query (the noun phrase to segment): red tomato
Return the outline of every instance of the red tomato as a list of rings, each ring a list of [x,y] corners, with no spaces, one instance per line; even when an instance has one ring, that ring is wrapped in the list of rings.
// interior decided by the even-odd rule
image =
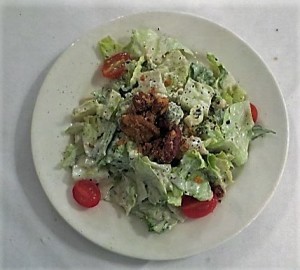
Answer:
[[[250,103],[251,112],[253,121],[256,122],[258,117],[258,112],[256,106],[254,104]]]
[[[106,58],[102,67],[102,73],[104,77],[112,79],[117,79],[121,77],[125,72],[126,71],[125,62],[131,59],[129,54],[125,52],[123,52],[114,55],[107,59]]]
[[[193,218],[199,218],[203,217],[207,215],[213,211],[217,205],[218,201],[217,197],[214,195],[212,199],[209,201],[200,201],[190,196],[189,196],[184,195],[182,201],[181,208],[183,213],[186,217]]]
[[[96,206],[99,202],[101,198],[101,194],[99,189],[95,182],[90,180],[78,180],[73,187],[72,191],[74,199],[75,199],[78,204],[84,207],[89,208]]]

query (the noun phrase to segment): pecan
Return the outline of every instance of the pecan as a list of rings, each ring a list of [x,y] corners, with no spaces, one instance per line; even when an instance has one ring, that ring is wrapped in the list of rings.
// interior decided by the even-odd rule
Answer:
[[[163,140],[164,141],[163,150],[162,154],[159,160],[160,161],[164,163],[171,163],[172,161],[176,156],[180,148],[181,136],[181,131],[179,127],[178,126],[174,126],[176,127],[169,132],[168,132],[166,136]]]
[[[151,159],[155,160],[160,163],[171,163],[176,156],[180,148],[181,138],[181,131],[178,126],[175,126],[175,128],[168,132],[165,137],[156,139],[152,143],[152,147],[146,146],[148,147],[143,147],[143,154],[146,155],[150,156]]]
[[[147,156],[152,160],[161,163],[172,163],[173,159],[178,159],[182,157],[182,143],[183,145],[182,133],[179,127],[168,120],[166,114],[169,106],[169,102],[168,98],[156,94],[155,89],[150,89],[149,93],[140,92],[134,95],[132,99],[132,104],[125,115],[122,116],[120,122],[120,128],[130,139],[137,143],[138,149],[143,155]]]
[[[152,106],[152,112],[155,114],[159,115],[163,115],[168,110],[169,102],[168,98],[166,97],[157,96],[154,100]]]
[[[154,96],[150,94],[142,93],[144,92],[140,92],[133,96],[132,100],[134,108],[137,113],[140,113],[146,111],[150,109],[154,99]]]
[[[145,119],[144,117],[140,115],[127,114],[122,116],[120,124],[121,124],[121,129],[129,138],[138,143],[148,142],[152,139],[159,136],[160,132],[159,128],[157,127],[152,123],[146,120]]]

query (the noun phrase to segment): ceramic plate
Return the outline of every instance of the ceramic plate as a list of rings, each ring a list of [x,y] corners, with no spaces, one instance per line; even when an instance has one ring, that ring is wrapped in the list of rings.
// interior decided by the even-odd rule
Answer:
[[[34,111],[32,125],[32,152],[37,173],[44,190],[53,205],[64,219],[82,235],[98,245],[117,253],[138,258],[161,260],[186,257],[214,247],[238,233],[255,219],[271,197],[282,173],[287,151],[288,139],[288,122],[284,103],[280,90],[270,72],[259,56],[243,41],[233,33],[218,25],[205,19],[191,15],[174,13],[153,13],[149,12],[119,18],[93,30],[71,45],[59,58],[49,72],[38,95]],[[171,230],[160,235],[148,232],[144,223],[134,217],[127,217],[117,208],[106,202],[92,209],[82,210],[74,203],[70,195],[70,174],[63,170],[58,169],[58,164],[69,138],[62,133],[69,124],[71,111],[82,98],[92,91],[97,90],[102,83],[97,70],[101,60],[97,57],[96,48],[97,42],[107,35],[126,41],[134,28],[155,28],[176,38],[190,48],[201,53],[214,52],[247,91],[252,102],[257,106],[260,116],[260,123],[266,127],[276,131],[276,135],[271,135],[256,140],[251,144],[249,160],[236,177],[236,183],[231,187],[223,201],[211,215],[197,220],[189,220]]]

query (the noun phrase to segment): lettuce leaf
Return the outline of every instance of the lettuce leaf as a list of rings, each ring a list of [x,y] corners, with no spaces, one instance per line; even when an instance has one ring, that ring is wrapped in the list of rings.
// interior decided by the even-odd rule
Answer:
[[[182,108],[187,111],[189,112],[193,107],[196,107],[200,105],[203,109],[203,113],[207,116],[209,108],[210,107],[211,99],[214,93],[214,89],[211,87],[205,84],[203,84],[193,80],[193,79],[189,78],[184,88],[184,90],[180,97],[179,102]]]
[[[128,173],[124,175],[123,175],[121,179],[119,181],[115,181],[115,182],[111,190],[109,195],[110,197],[110,201],[111,201],[119,205],[125,210],[127,216],[129,214],[132,208],[136,205],[137,199],[137,194],[136,185],[133,179],[136,177],[132,174],[128,174]]]
[[[225,191],[227,186],[232,183],[233,183],[232,170],[234,166],[233,165],[231,161],[233,157],[229,154],[226,154],[225,152],[221,152],[217,154],[208,154],[207,159],[207,165],[206,172],[208,173],[209,181],[215,185],[220,185],[223,189]]]
[[[232,75],[217,58],[213,54],[209,53],[208,52],[207,57],[207,58],[211,65],[211,67],[213,71],[216,78],[214,86],[218,89],[220,90],[220,92],[221,96],[225,99],[228,104],[231,104],[239,102],[246,100],[246,93],[244,89],[240,87],[240,86]]]
[[[182,50],[186,53],[193,54],[192,51],[180,43],[175,39],[162,34],[160,34],[151,29],[141,29],[137,30],[133,30],[130,43],[123,49],[131,54],[134,57],[138,58],[143,55],[151,62],[155,65],[161,63],[164,55],[169,52],[173,50],[178,49]]]
[[[105,59],[110,57],[113,55],[122,51],[122,46],[109,36],[107,36],[98,42],[98,47],[100,55]]]
[[[197,150],[190,150],[186,152],[180,162],[179,166],[172,168],[171,181],[178,188],[183,191],[184,194],[191,196],[201,201],[210,200],[213,196],[208,180],[204,178],[204,174],[203,170],[206,166],[205,162]]]
[[[60,165],[62,168],[66,168],[71,167],[74,165],[75,165],[76,159],[76,153],[77,149],[75,145],[71,143],[69,144],[68,144],[64,152],[63,153],[63,158],[60,163]]]
[[[164,83],[168,91],[169,92],[176,91],[180,88],[184,87],[185,84],[188,76],[189,68],[189,63],[185,56],[182,54],[180,50],[174,50],[170,52],[163,58],[162,62],[157,68],[161,71],[163,78]]]
[[[171,207],[165,204],[154,205],[147,200],[142,203],[136,206],[132,211],[133,214],[146,221],[148,226],[148,230],[153,232],[160,233],[166,230],[170,230],[179,222],[183,222],[184,220],[177,208]]]
[[[192,128],[198,125],[203,121],[204,117],[208,115],[209,109],[211,104],[211,100],[214,93],[214,89],[208,85],[193,80],[193,79],[189,78],[179,99],[179,102],[182,108],[189,113],[184,119],[185,124],[189,127]]]
[[[164,84],[162,80],[161,72],[158,70],[152,70],[150,71],[146,71],[141,73],[138,81],[138,85],[137,87],[133,89],[132,93],[143,92],[148,93],[151,88],[154,88],[158,94],[159,93],[166,95],[167,93],[167,91]]]
[[[150,203],[155,204],[159,203],[166,202],[168,198],[167,194],[168,190],[172,190],[172,185],[169,179],[169,175],[171,170],[171,165],[167,164],[158,164],[149,160],[149,158],[147,157],[138,156],[132,163],[132,167],[135,173],[135,177],[141,181],[143,181],[146,187],[148,195],[148,199]]]
[[[243,102],[235,103],[230,106],[226,109],[224,113],[223,123],[220,128],[218,126],[213,129],[206,131],[209,133],[206,140],[204,142],[205,147],[210,151],[223,151],[232,154],[233,158],[233,163],[237,166],[241,166],[247,161],[248,157],[248,150],[249,144],[252,138],[252,129],[254,125],[251,114],[249,101],[245,101]]]
[[[114,122],[109,121],[100,118],[96,116],[91,116],[86,119],[84,128],[82,134],[82,140],[85,152],[86,155],[99,161],[105,157],[107,148],[111,141],[116,130],[117,126]]]

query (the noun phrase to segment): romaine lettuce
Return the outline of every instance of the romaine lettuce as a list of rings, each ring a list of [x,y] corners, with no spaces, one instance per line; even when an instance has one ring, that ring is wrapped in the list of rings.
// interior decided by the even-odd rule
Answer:
[[[138,85],[137,87],[133,89],[132,93],[143,92],[147,93],[151,89],[155,89],[156,92],[166,95],[167,93],[165,86],[162,80],[161,72],[158,70],[152,70],[150,71],[146,71],[141,73],[138,81]]]
[[[68,144],[63,154],[63,158],[60,163],[60,166],[63,168],[71,167],[71,166],[75,165],[76,159],[77,154],[76,153],[77,149],[75,145],[71,143],[69,144]]]
[[[226,154],[225,152],[221,152],[217,154],[208,154],[207,159],[207,166],[206,171],[208,174],[210,182],[211,182],[215,185],[220,185],[223,189],[225,191],[227,186],[232,183],[233,183],[232,170],[234,166],[233,165],[231,161],[233,157],[229,154]]]
[[[196,150],[190,150],[186,152],[180,162],[179,166],[173,168],[171,176],[171,182],[175,185],[187,195],[192,196],[198,200],[203,201],[210,200],[213,196],[208,180],[204,179],[204,175],[203,170],[206,166],[205,162],[201,156],[201,154]]]
[[[232,104],[237,102],[241,102],[245,100],[246,98],[246,93],[244,89],[239,86],[235,79],[232,75],[219,61],[213,54],[208,53],[207,58],[211,65],[211,67],[214,72],[215,77],[217,78],[215,82],[215,87],[220,90],[220,92],[221,96],[225,99],[228,104]]]
[[[133,179],[134,179],[134,175],[130,174],[128,175],[124,174],[120,180],[116,181],[115,182],[111,190],[110,191],[109,199],[120,206],[125,210],[127,216],[129,214],[132,208],[136,205],[137,199],[137,194],[136,185]]]
[[[167,191],[172,189],[172,185],[169,179],[170,172],[171,168],[171,165],[163,164],[158,164],[154,162],[150,161],[148,157],[142,157],[138,156],[132,163],[132,166],[134,170],[136,177],[142,181],[143,181],[146,187],[148,195],[148,199],[150,203],[155,204],[159,203],[166,202],[168,197],[167,195]]]
[[[235,103],[228,107],[225,111],[222,126],[209,131],[208,139],[204,141],[204,144],[209,151],[224,151],[233,155],[233,163],[237,166],[241,166],[247,161],[248,157],[248,147],[252,137],[251,131],[254,125],[251,114],[249,101],[245,101],[243,102]]]
[[[166,53],[170,52],[173,50],[178,49],[182,50],[186,53],[193,54],[192,51],[180,43],[175,39],[159,33],[153,30],[149,29],[141,29],[137,30],[133,30],[130,43],[123,49],[128,52],[133,56],[137,58],[143,55],[149,60],[155,64],[159,64],[162,60]]]
[[[185,84],[188,76],[189,68],[189,63],[185,56],[182,54],[180,50],[174,50],[170,52],[163,58],[162,62],[157,68],[161,71],[163,78],[164,83],[169,93],[170,92],[176,91],[180,88],[184,87]]]
[[[108,36],[104,38],[98,43],[98,46],[100,54],[104,59],[110,57],[115,54],[122,51],[122,46],[114,40],[109,36]]]

